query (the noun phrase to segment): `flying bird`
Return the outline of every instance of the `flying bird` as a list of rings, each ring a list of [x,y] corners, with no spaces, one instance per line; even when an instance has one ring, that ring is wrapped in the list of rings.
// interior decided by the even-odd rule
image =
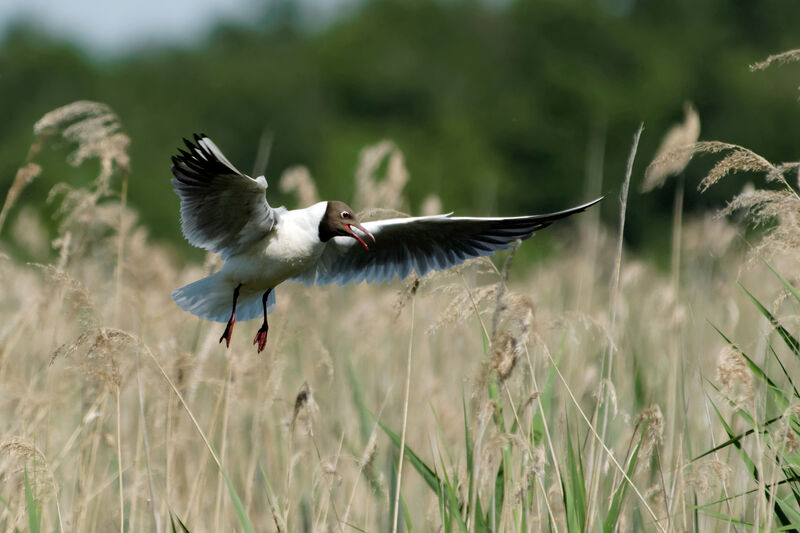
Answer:
[[[378,220],[361,223],[352,209],[342,201],[323,201],[302,209],[272,208],[266,200],[267,181],[262,175],[254,179],[240,172],[207,136],[194,134],[194,142],[183,139],[187,149],[172,157],[172,183],[180,201],[182,233],[191,245],[221,254],[225,262],[218,272],[172,291],[172,297],[181,308],[201,318],[227,324],[220,339],[229,347],[234,324],[263,316],[263,322],[253,341],[259,353],[267,346],[268,316],[275,304],[274,288],[286,280],[319,285],[368,282],[379,283],[406,278],[413,270],[420,277],[433,270],[444,270],[475,257],[488,255],[511,246],[514,241],[531,237],[535,231],[596,204],[603,198],[556,213],[504,218],[454,217],[448,214]]]

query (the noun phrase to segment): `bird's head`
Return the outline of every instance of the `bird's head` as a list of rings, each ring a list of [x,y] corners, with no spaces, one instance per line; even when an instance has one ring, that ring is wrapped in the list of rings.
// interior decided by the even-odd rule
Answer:
[[[347,236],[353,238],[359,242],[365,249],[369,250],[368,246],[353,228],[356,229],[376,242],[374,236],[361,225],[353,211],[348,205],[343,202],[337,201],[328,201],[326,210],[320,222],[319,231],[320,240],[324,242],[335,236]]]

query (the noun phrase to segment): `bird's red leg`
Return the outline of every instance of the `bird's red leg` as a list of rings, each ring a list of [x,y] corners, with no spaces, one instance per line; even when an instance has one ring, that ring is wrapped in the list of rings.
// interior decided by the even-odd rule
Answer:
[[[258,344],[258,353],[262,352],[266,345],[268,332],[267,309],[267,303],[268,297],[272,290],[271,288],[266,291],[262,297],[262,303],[264,316],[264,320],[254,339],[253,344]]]
[[[234,289],[233,298],[233,302],[231,315],[228,322],[224,332],[219,341],[220,343],[224,340],[226,343],[226,347],[229,347],[230,342],[232,334],[232,330],[235,322],[235,317],[236,305],[238,298],[240,289],[242,285],[241,283]]]

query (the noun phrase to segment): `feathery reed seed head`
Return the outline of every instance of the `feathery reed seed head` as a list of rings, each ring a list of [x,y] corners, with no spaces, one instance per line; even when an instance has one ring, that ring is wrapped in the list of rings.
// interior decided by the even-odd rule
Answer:
[[[681,173],[692,159],[692,152],[683,149],[698,140],[700,133],[700,121],[698,113],[688,101],[684,106],[685,117],[683,123],[673,126],[665,135],[654,159],[646,169],[644,181],[642,187],[642,192],[648,192],[663,185],[668,177]]]
[[[752,403],[754,397],[753,376],[745,360],[740,351],[727,344],[721,351],[718,357],[717,364],[717,381],[720,383],[722,392],[732,401],[738,406],[748,408]]]
[[[319,197],[315,183],[308,169],[303,166],[295,166],[285,170],[281,176],[279,182],[280,190],[285,193],[294,193],[298,196],[301,206],[309,206],[319,202]]]

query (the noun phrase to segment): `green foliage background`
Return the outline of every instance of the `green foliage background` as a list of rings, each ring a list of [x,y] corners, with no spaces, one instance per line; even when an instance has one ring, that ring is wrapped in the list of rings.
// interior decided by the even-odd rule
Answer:
[[[681,119],[683,102],[693,101],[701,115],[703,139],[721,139],[746,146],[774,161],[791,159],[800,130],[796,112],[788,113],[797,83],[797,70],[785,67],[751,74],[746,67],[772,53],[797,47],[796,28],[800,7],[796,0],[704,1],[607,0],[519,1],[498,4],[423,0],[367,2],[328,28],[307,29],[290,2],[274,4],[248,27],[222,26],[198,46],[147,49],[119,58],[98,60],[26,26],[17,26],[0,46],[0,96],[4,114],[0,126],[0,190],[7,189],[32,140],[31,125],[46,111],[77,99],[107,102],[120,116],[133,142],[130,200],[156,239],[179,242],[178,200],[171,192],[169,158],[184,136],[201,131],[209,134],[242,169],[250,172],[261,134],[269,129],[276,136],[267,172],[272,202],[293,204],[277,190],[276,179],[287,166],[306,164],[321,188],[321,196],[349,200],[359,149],[386,137],[394,140],[405,153],[412,178],[408,188],[413,211],[428,192],[440,194],[445,208],[463,214],[519,214],[560,209],[587,199],[585,170],[588,147],[593,140],[605,146],[603,193],[610,197],[603,210],[612,221],[632,135],[641,120],[647,126],[639,150],[638,171],[642,171],[669,125]],[[631,245],[656,253],[668,243],[672,190],[633,197],[627,235]],[[22,202],[42,203],[50,187],[70,172],[78,183],[84,177],[64,166],[62,152],[44,158],[44,175],[26,190]],[[743,182],[734,180],[701,197],[690,186],[706,167],[702,160],[689,167],[688,210],[705,208],[730,196]]]

